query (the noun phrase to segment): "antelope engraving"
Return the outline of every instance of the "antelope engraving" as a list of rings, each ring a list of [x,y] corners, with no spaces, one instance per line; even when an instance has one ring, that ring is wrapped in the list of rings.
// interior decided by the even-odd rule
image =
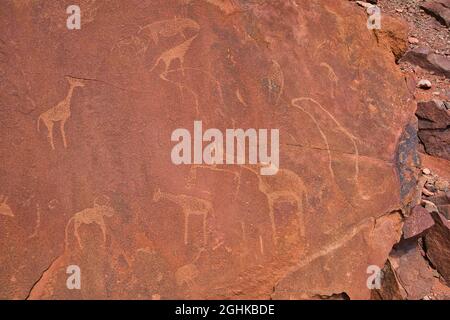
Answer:
[[[197,34],[181,44],[170,49],[162,53],[154,65],[150,70],[151,73],[159,64],[162,60],[164,64],[164,70],[161,74],[164,78],[168,74],[168,70],[172,62],[179,59],[180,64],[180,68],[184,77],[184,60],[186,53],[190,47],[192,42],[197,36]]]
[[[69,77],[66,77],[66,79],[69,83],[70,87],[66,97],[60,102],[55,106],[40,114],[37,121],[37,127],[38,133],[40,130],[40,121],[42,121],[47,128],[48,133],[48,137],[52,150],[55,150],[54,142],[53,137],[53,128],[54,122],[60,121],[60,129],[63,141],[64,147],[67,148],[67,144],[65,132],[65,123],[69,118],[71,114],[70,110],[71,106],[71,101],[73,94],[74,89],[77,87],[84,87],[84,83],[80,80]]]
[[[205,246],[207,244],[206,221],[209,215],[213,215],[213,207],[210,201],[205,200],[195,197],[187,195],[181,194],[176,195],[168,192],[163,192],[158,188],[155,192],[153,197],[153,201],[156,202],[160,201],[162,199],[166,199],[180,206],[183,212],[184,216],[184,242],[186,246],[188,243],[189,219],[191,215],[197,215],[202,216],[203,220],[203,241]]]
[[[67,248],[68,240],[68,232],[70,223],[73,222],[74,228],[74,234],[78,242],[80,248],[83,249],[81,238],[79,234],[79,229],[83,224],[87,225],[95,223],[100,227],[102,232],[103,238],[103,242],[106,242],[106,225],[104,219],[106,217],[112,217],[115,213],[114,209],[107,204],[98,204],[98,198],[94,200],[94,206],[90,208],[85,209],[76,213],[68,222],[65,229],[65,242]]]
[[[149,33],[154,43],[158,44],[160,36],[167,37],[171,37],[179,34],[186,39],[185,32],[189,29],[194,29],[197,33],[200,29],[199,24],[193,20],[188,18],[174,18],[174,19],[158,21],[147,25],[143,27],[142,26],[138,32],[138,35],[143,34],[141,33],[147,34]]]
[[[14,215],[9,205],[7,205],[7,203],[8,197],[2,195],[1,197],[0,195],[0,214],[5,216],[14,217]]]

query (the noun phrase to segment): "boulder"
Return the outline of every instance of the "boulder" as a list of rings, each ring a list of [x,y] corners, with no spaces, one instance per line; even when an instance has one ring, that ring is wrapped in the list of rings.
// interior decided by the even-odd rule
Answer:
[[[406,293],[406,299],[411,300],[417,300],[422,299],[431,293],[434,282],[434,276],[431,268],[423,257],[421,250],[416,241],[405,241],[398,245],[390,255],[389,260],[396,275],[399,283]]]
[[[429,0],[419,6],[426,12],[434,17],[441,23],[448,27],[450,27],[450,0]]]
[[[445,56],[440,55],[433,52],[428,48],[419,46],[411,49],[406,52],[400,60],[400,62],[408,62],[414,65],[420,66],[422,68],[426,70],[434,72],[435,74],[444,76],[450,79],[450,58]]]
[[[12,215],[0,215],[0,298],[33,299],[141,299],[286,298],[291,296],[369,298],[371,293],[366,284],[369,265],[383,266],[391,249],[401,236],[402,222],[400,212],[410,200],[416,184],[418,162],[415,105],[403,77],[387,47],[380,46],[366,24],[366,13],[349,1],[184,1],[174,0],[90,2],[81,5],[81,30],[69,30],[65,1],[0,1],[1,58],[0,115],[0,190]],[[258,164],[174,164],[170,157],[176,142],[171,139],[173,132],[181,128],[192,133],[194,121],[202,121],[204,129],[279,129],[280,166],[276,175],[261,176]],[[69,290],[66,284],[74,265],[81,269],[81,288]]]
[[[408,216],[404,224],[403,229],[403,237],[406,239],[422,234],[423,232],[427,230],[434,225],[434,221],[430,214],[426,209],[421,206],[415,206],[412,210],[410,216]]]
[[[426,253],[430,261],[447,283],[450,283],[450,221],[446,219],[443,215],[439,214],[434,214],[433,216],[436,223],[428,232],[425,237]]]
[[[417,107],[416,114],[419,120],[418,124],[419,128],[418,136],[423,144],[426,152],[431,155],[450,160],[450,112],[442,101],[432,100],[433,101],[419,102]]]

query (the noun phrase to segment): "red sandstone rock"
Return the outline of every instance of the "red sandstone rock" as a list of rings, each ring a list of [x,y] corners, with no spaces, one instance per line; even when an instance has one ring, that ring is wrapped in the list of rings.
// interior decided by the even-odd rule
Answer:
[[[445,26],[450,27],[450,0],[429,0],[422,4],[421,7],[423,9],[428,13],[435,17],[438,21],[445,25]]]
[[[401,235],[401,217],[396,211],[409,201],[415,185],[416,144],[413,103],[402,75],[395,64],[390,51],[379,45],[366,26],[366,14],[346,1],[274,1],[266,2],[157,0],[148,2],[129,0],[82,5],[82,30],[67,30],[65,2],[57,1],[1,1],[0,6],[1,53],[0,122],[0,194],[8,197],[4,209],[12,215],[0,215],[0,265],[0,297],[21,299],[128,298],[134,299],[203,298],[255,298],[347,295],[351,298],[370,298],[370,291],[366,285],[368,264],[383,266],[390,251]],[[280,128],[281,169],[276,176],[261,177],[252,166],[176,166],[170,161],[171,133],[178,128],[191,128],[194,120],[201,120],[209,128]],[[78,265],[81,269],[81,290],[67,290],[67,266]]]
[[[425,242],[427,250],[426,252],[431,262],[436,268],[440,274],[444,278],[447,283],[450,283],[450,221],[446,219],[443,215],[439,214],[435,214],[434,217],[436,224],[430,229],[425,238]]]
[[[420,234],[434,225],[434,221],[430,214],[426,209],[421,206],[415,206],[412,210],[410,216],[406,220],[403,227],[403,235],[405,239],[411,238]]]
[[[410,300],[415,300],[422,299],[426,296],[431,293],[434,281],[434,278],[432,270],[422,255],[416,242],[412,242],[410,243],[404,243],[398,248],[392,252],[389,260],[398,278],[400,285],[406,292],[406,298]]]

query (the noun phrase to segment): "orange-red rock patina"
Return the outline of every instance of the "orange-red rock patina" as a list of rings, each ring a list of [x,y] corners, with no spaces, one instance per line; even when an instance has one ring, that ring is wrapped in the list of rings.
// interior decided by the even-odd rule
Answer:
[[[395,65],[393,53],[378,43],[373,31],[367,29],[365,12],[349,1],[233,1],[118,0],[114,1],[79,1],[82,12],[82,30],[67,30],[65,1],[2,1],[0,5],[1,53],[0,120],[0,194],[7,198],[0,215],[0,297],[17,299],[94,298],[166,299],[171,298],[309,298],[345,293],[351,298],[369,298],[367,266],[383,266],[393,244],[397,242],[402,228],[398,211],[404,206],[414,185],[415,139],[414,108],[405,81]],[[261,176],[253,166],[174,166],[170,160],[172,130],[191,127],[194,120],[201,120],[208,128],[272,128],[280,130],[280,170],[276,176]],[[66,289],[66,267],[73,264],[81,267],[81,290]]]

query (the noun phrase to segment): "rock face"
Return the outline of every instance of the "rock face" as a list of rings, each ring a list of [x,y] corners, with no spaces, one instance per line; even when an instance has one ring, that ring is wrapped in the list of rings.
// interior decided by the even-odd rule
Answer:
[[[448,103],[436,100],[418,103],[416,114],[419,120],[419,130],[418,135],[424,146],[425,150],[428,154],[450,160],[450,111],[447,107]]]
[[[180,298],[299,298],[328,297],[370,298],[366,274],[369,265],[383,266],[390,251],[401,235],[402,223],[399,211],[408,201],[415,185],[416,143],[415,107],[390,51],[378,45],[374,33],[366,28],[366,14],[349,1],[244,1],[81,1],[81,30],[66,29],[66,8],[61,1],[1,1],[0,6],[1,51],[0,122],[0,193],[3,197],[0,209],[0,265],[0,297],[21,299],[106,298],[157,299]],[[202,120],[205,128],[280,129],[280,169],[275,176],[261,176],[255,165],[173,165],[171,133],[178,128],[192,129],[194,120]],[[66,288],[68,266],[80,266],[81,289]]]

